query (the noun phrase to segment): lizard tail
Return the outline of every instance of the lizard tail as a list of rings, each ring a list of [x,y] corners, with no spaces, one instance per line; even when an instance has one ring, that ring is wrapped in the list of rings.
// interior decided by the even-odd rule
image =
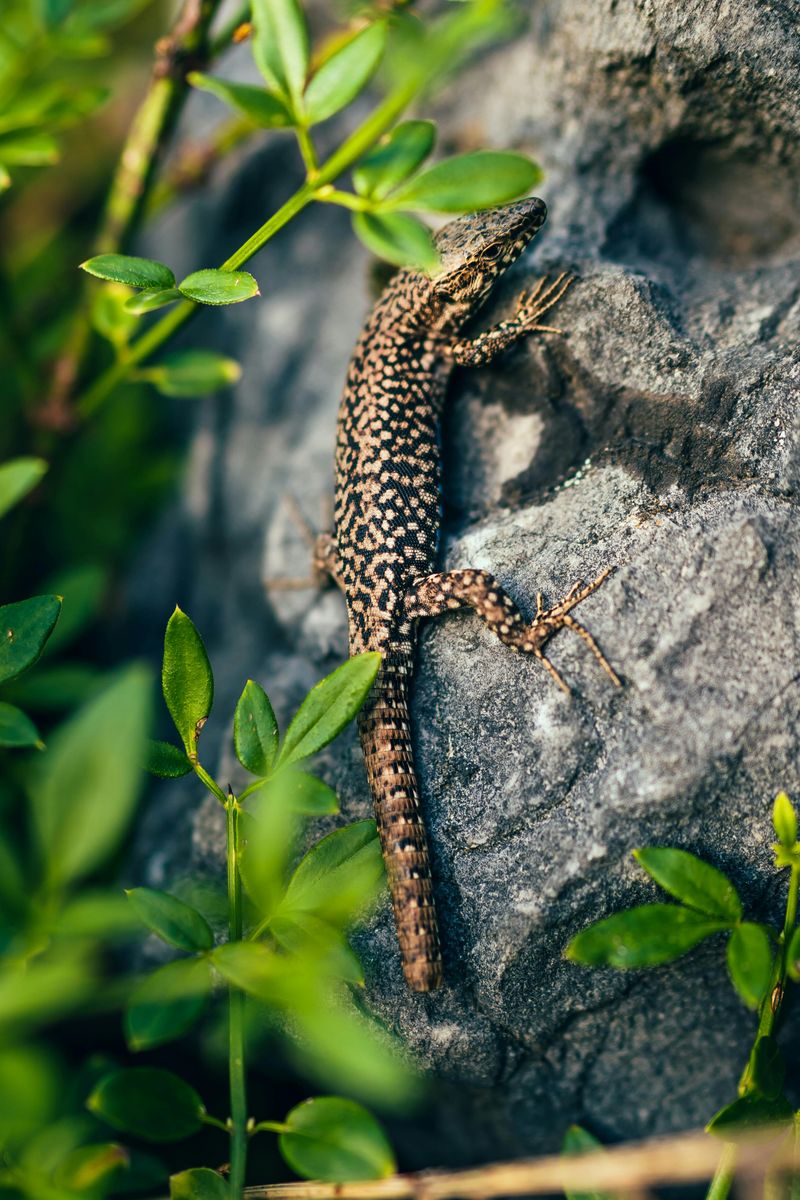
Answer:
[[[412,991],[425,992],[438,988],[442,982],[442,964],[428,849],[412,755],[408,701],[409,660],[404,656],[387,656],[359,718],[359,729],[389,883],[405,979]]]

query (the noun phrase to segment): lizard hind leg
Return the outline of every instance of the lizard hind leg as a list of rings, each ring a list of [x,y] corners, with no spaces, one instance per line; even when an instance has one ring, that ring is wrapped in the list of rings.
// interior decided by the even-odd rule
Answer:
[[[569,694],[570,689],[560,674],[544,654],[543,648],[548,639],[561,628],[568,628],[583,639],[616,686],[622,686],[621,681],[592,636],[571,614],[571,610],[600,586],[614,568],[607,568],[586,587],[579,581],[571,588],[563,600],[545,609],[541,593],[537,594],[536,612],[532,622],[526,623],[517,605],[488,571],[467,569],[429,575],[416,579],[406,598],[406,611],[409,618],[433,617],[464,607],[471,607],[497,637],[515,651],[532,654],[541,662],[562,690]]]
[[[340,590],[344,589],[341,564],[335,539],[331,533],[318,533],[308,520],[297,502],[289,493],[285,498],[286,506],[302,537],[311,551],[311,567],[309,576],[301,578],[268,578],[263,581],[267,592],[276,591],[322,590],[331,583],[335,584]]]

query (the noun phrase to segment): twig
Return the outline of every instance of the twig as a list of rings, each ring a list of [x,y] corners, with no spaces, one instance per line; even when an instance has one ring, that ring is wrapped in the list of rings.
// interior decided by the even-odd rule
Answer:
[[[148,218],[170,204],[180,195],[205,183],[220,160],[255,133],[263,130],[246,117],[236,117],[225,122],[206,141],[183,145],[162,178],[153,188],[146,206],[146,213]]]
[[[554,1156],[500,1163],[459,1171],[428,1171],[366,1182],[335,1184],[304,1181],[245,1188],[246,1200],[456,1200],[483,1200],[498,1196],[544,1195],[566,1190],[574,1192],[612,1191],[637,1192],[662,1185],[696,1183],[711,1179],[726,1148],[715,1137],[696,1132],[669,1138],[655,1139],[573,1156]],[[794,1149],[790,1142],[776,1151],[775,1138],[786,1131],[771,1131],[738,1144],[737,1177],[744,1180],[762,1176],[766,1168],[789,1170],[793,1165]]]
[[[93,249],[93,254],[110,253],[123,249],[130,240],[139,220],[160,152],[174,125],[187,92],[186,74],[204,61],[209,28],[222,0],[185,0],[171,32],[156,43],[151,82],[133,120],[116,168]],[[88,343],[90,331],[88,316],[89,292],[85,283],[62,350],[54,365],[50,388],[43,404],[35,413],[36,424],[55,431],[65,431],[75,423],[70,399]]]

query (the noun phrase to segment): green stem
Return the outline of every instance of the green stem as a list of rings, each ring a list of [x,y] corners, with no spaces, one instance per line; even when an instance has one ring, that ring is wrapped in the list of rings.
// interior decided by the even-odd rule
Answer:
[[[229,799],[216,782],[202,766],[199,762],[192,763],[195,773],[207,788],[221,803],[227,810]]]
[[[326,187],[319,190],[317,194],[317,199],[322,202],[336,204],[354,211],[368,211],[373,207],[370,201],[354,194],[337,190],[331,187]]]
[[[723,1147],[718,1164],[706,1195],[706,1200],[726,1200],[729,1194],[734,1181],[737,1153],[736,1144],[728,1143]]]
[[[230,1190],[233,1200],[240,1200],[245,1182],[248,1132],[245,1063],[244,1013],[244,997],[241,991],[232,984],[228,988],[229,1000],[229,1077],[231,1112],[230,1128],[231,1148]],[[229,916],[229,943],[241,941],[243,927],[241,882],[238,865],[239,847],[238,824],[238,808],[235,798],[231,794],[226,804],[227,877]]]
[[[236,270],[256,254],[277,232],[314,199],[317,190],[331,183],[362,156],[394,122],[412,100],[420,85],[416,82],[398,88],[385,99],[362,124],[331,156],[319,169],[313,184],[306,182],[241,246],[220,267],[224,270]],[[198,306],[189,301],[176,307],[132,344],[125,364],[117,363],[101,374],[76,403],[77,412],[83,419],[95,412],[114,388],[127,377],[131,369],[156,350],[186,322]]]
[[[309,181],[315,181],[318,170],[318,162],[316,152],[308,129],[303,126],[297,126],[296,133],[299,147],[307,173],[307,177]]]

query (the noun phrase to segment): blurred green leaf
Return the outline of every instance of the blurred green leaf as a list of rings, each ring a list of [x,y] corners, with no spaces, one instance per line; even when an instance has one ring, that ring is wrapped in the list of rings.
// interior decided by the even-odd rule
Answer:
[[[773,952],[768,935],[762,926],[747,922],[736,926],[727,944],[727,963],[732,982],[745,1004],[756,1010],[771,984]]]
[[[161,394],[172,397],[192,397],[207,394],[235,384],[241,378],[241,367],[236,361],[211,351],[197,350],[185,350],[169,355],[153,366],[145,369],[142,374]]]
[[[181,294],[195,302],[214,306],[225,305],[242,302],[260,294],[258,283],[249,272],[214,269],[204,269],[195,272],[184,278],[178,286]]]
[[[124,1021],[126,1039],[131,1050],[139,1051],[157,1046],[181,1036],[193,1026],[205,1010],[211,991],[212,982],[209,963],[203,959],[182,959],[162,966],[141,982],[133,991],[126,1007]]]
[[[119,936],[127,937],[141,933],[141,923],[123,893],[82,889],[80,893],[67,902],[58,914],[53,933],[61,937],[90,938],[108,940]]]
[[[62,598],[62,606],[59,619],[48,641],[46,649],[48,655],[69,645],[88,627],[98,614],[108,586],[108,571],[100,565],[87,564],[62,571],[49,578],[49,590]]]
[[[0,702],[0,746],[4,747],[27,748],[34,747],[44,749],[44,744],[35,725],[25,713],[11,704]]]
[[[45,1126],[55,1107],[60,1087],[59,1074],[55,1055],[35,1046],[16,1045],[4,1047],[0,1052],[0,1138],[7,1149],[15,1140],[25,1138]]]
[[[151,774],[163,778],[179,778],[190,772],[193,768],[184,750],[169,743],[150,739],[147,744],[146,768]]]
[[[358,33],[325,61],[314,74],[305,91],[304,102],[307,121],[312,125],[326,120],[346,106],[361,92],[377,68],[386,44],[387,26],[385,21],[377,20]]]
[[[734,887],[722,872],[690,853],[679,849],[651,847],[633,851],[635,859],[659,886],[688,906],[710,915],[734,922],[742,917],[742,905]]]
[[[34,961],[27,964],[7,963],[0,967],[0,1031],[5,1039],[25,1028],[32,1027],[72,1011],[96,989],[97,983],[93,968],[82,956],[74,954],[43,961]]]
[[[81,269],[98,278],[139,288],[160,290],[175,287],[175,277],[171,269],[164,264],[150,259],[120,254],[102,254],[91,258],[80,264]]]
[[[99,693],[109,677],[94,667],[78,663],[60,663],[52,665],[39,666],[36,671],[4,685],[4,694],[15,703],[39,712],[57,712],[83,704]]]
[[[434,271],[440,262],[430,230],[422,222],[405,213],[355,213],[352,220],[354,231],[365,246],[377,256],[398,266],[412,267],[429,272]]]
[[[714,919],[691,909],[669,904],[648,904],[617,913],[588,927],[571,940],[565,952],[566,958],[583,965],[616,967],[621,969],[638,968],[658,965],[678,958],[708,936],[730,927],[730,922]]]
[[[162,308],[167,305],[182,299],[182,293],[175,287],[169,288],[147,289],[134,294],[126,301],[125,306],[126,311],[137,316],[144,315]]]
[[[511,152],[477,151],[444,160],[414,176],[392,193],[384,203],[389,207],[452,213],[465,213],[497,206],[526,195],[542,176],[540,168],[525,156]]]
[[[269,1005],[283,1005],[286,1001],[288,984],[291,995],[292,981],[287,975],[286,961],[260,943],[245,941],[222,944],[215,948],[211,955],[213,964],[219,972],[229,983]],[[295,981],[299,989],[302,985],[299,975]]]
[[[197,1093],[177,1075],[165,1070],[149,1067],[139,1067],[112,1072],[101,1080],[87,1101],[87,1108],[115,1128],[153,1142],[164,1142],[180,1140],[200,1130],[205,1110]]]
[[[194,1168],[170,1176],[170,1200],[229,1200],[230,1192],[228,1183],[218,1172],[208,1168]]]
[[[292,115],[279,97],[261,87],[230,82],[197,72],[192,72],[187,77],[188,81],[193,87],[212,94],[232,108],[237,110],[260,126],[267,128],[286,127],[293,123]]]
[[[269,929],[271,934],[283,948],[296,955],[311,954],[333,977],[357,986],[363,986],[365,982],[360,960],[339,930],[309,913],[299,913],[292,917],[276,916],[270,920]]]
[[[308,694],[289,725],[278,760],[279,765],[286,766],[310,756],[332,741],[352,719],[364,703],[380,667],[381,657],[378,653],[364,653],[351,658],[316,685]]]
[[[294,918],[301,913],[313,913],[328,921],[348,923],[376,897],[384,884],[385,874],[380,846],[374,821],[364,820],[334,831],[317,842],[300,861],[289,883],[277,913],[283,918]]]
[[[780,791],[776,797],[773,810],[773,823],[776,834],[781,845],[788,849],[792,848],[797,840],[797,818],[795,810],[786,792]]]
[[[261,919],[273,913],[284,893],[286,868],[299,830],[299,821],[293,810],[282,801],[281,792],[261,798],[256,817],[247,812],[240,813],[238,819],[240,844],[239,853],[239,865],[242,882]]]
[[[237,704],[234,716],[234,745],[237,758],[244,768],[256,776],[266,776],[273,766],[277,753],[279,736],[276,718],[267,694],[261,686],[252,680],[248,680]]]
[[[59,144],[51,134],[44,131],[29,131],[11,132],[0,135],[0,160],[9,165],[35,166],[50,165],[59,160]]]
[[[117,846],[132,816],[141,783],[141,763],[150,715],[151,684],[149,674],[140,667],[131,667],[52,736],[49,753],[43,757],[41,769],[31,779],[32,805],[50,883],[62,885],[97,868]]]
[[[290,1167],[303,1178],[339,1182],[385,1178],[394,1173],[396,1164],[392,1149],[382,1128],[372,1114],[355,1101],[333,1096],[311,1098],[292,1109],[284,1120],[290,1131],[280,1133],[279,1146],[282,1155]]]
[[[0,194],[1,194],[12,186],[12,179],[4,164],[0,163]]]
[[[356,192],[360,195],[383,199],[397,186],[410,176],[432,152],[436,136],[436,127],[433,122],[425,120],[409,120],[398,125],[367,154],[353,170],[353,181]]]
[[[90,316],[92,325],[97,332],[119,350],[125,347],[138,323],[137,318],[126,305],[133,294],[128,286],[124,284],[109,283],[106,287],[94,289],[91,298]]]
[[[254,28],[252,47],[255,63],[269,87],[291,99],[295,110],[299,111],[308,66],[309,50],[308,31],[304,14],[298,0],[252,0],[252,17]]]
[[[213,676],[205,648],[199,633],[189,617],[177,606],[166,627],[162,671],[162,686],[165,702],[190,759],[195,761],[197,738],[211,711],[213,700]]]
[[[776,1039],[768,1034],[757,1038],[749,1063],[752,1082],[759,1093],[769,1099],[775,1099],[781,1094],[786,1072],[786,1066]]]
[[[211,950],[214,941],[212,931],[201,914],[183,901],[165,892],[141,886],[125,892],[134,910],[147,927],[164,941],[188,952]]]
[[[787,951],[787,967],[790,977],[796,982],[800,980],[800,926],[797,926],[791,936]]]
[[[723,1107],[706,1126],[707,1131],[728,1140],[739,1133],[744,1133],[752,1129],[767,1126],[778,1126],[790,1123],[793,1117],[792,1107],[784,1097],[780,1096],[774,1099],[768,1099],[755,1093],[750,1093]]]
[[[61,598],[57,596],[39,596],[0,607],[0,682],[12,678],[31,666],[38,658],[58,619],[61,609]]]
[[[48,469],[48,465],[42,458],[21,457],[6,462],[0,465],[0,517],[4,514],[35,487]]]
[[[602,1145],[596,1138],[580,1125],[573,1124],[566,1131],[562,1144],[561,1151],[563,1155],[578,1155],[602,1150]],[[566,1200],[611,1200],[610,1194],[599,1191],[587,1192],[577,1192],[571,1189],[565,1189]]]
[[[257,815],[263,811],[265,805],[277,804],[282,805],[298,815],[317,816],[336,814],[339,810],[339,803],[335,792],[327,784],[310,774],[290,767],[280,769],[274,776],[258,787],[252,794],[251,803]]]
[[[129,1160],[128,1150],[114,1142],[78,1146],[60,1162],[55,1174],[54,1183],[69,1193],[106,1194],[112,1188],[116,1177],[127,1171]]]

